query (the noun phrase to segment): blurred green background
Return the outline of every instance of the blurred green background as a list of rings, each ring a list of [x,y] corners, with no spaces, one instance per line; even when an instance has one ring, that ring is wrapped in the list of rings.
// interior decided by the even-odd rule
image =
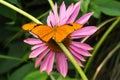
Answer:
[[[88,12],[94,12],[94,14],[87,24],[88,25],[92,25],[96,26],[100,28],[95,34],[85,41],[85,42],[89,44],[95,48],[91,53],[95,54],[94,55],[91,62],[86,71],[86,74],[89,80],[95,79],[96,80],[120,80],[120,29],[120,1],[118,0],[83,0],[81,7],[81,11],[78,16],[80,16]],[[26,32],[21,29],[21,26],[26,23],[31,22],[30,20],[20,14],[5,6],[0,3],[0,80],[81,80],[79,75],[78,73],[70,62],[69,63],[69,70],[66,78],[63,78],[57,71],[55,67],[54,68],[51,74],[52,75],[47,75],[46,72],[40,73],[38,68],[35,69],[34,66],[35,59],[30,59],[28,58],[30,51],[30,46],[24,43],[23,40],[29,37],[30,35]],[[46,19],[51,8],[49,3],[48,0],[4,0],[23,10],[29,13],[38,19],[45,24],[46,24]],[[67,6],[71,4],[71,3],[75,3],[79,1],[80,0],[65,0],[64,1]],[[63,0],[53,0],[53,2],[55,2],[60,6],[63,1]],[[84,66],[86,67],[89,58],[86,58],[86,62],[83,62]],[[99,72],[97,72],[98,68],[100,68],[100,64],[102,67]],[[114,21],[119,21],[117,22]],[[85,69],[84,67],[83,70]],[[96,77],[94,76],[97,75]]]

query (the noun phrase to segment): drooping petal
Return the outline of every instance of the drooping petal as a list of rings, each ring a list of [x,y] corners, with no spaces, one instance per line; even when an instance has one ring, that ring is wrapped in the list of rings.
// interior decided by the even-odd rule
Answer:
[[[28,32],[36,38],[40,38],[38,36],[31,32]]]
[[[71,38],[73,39],[77,39],[86,37],[88,36],[84,35],[74,36],[72,34]]]
[[[51,54],[51,58],[50,56],[49,61],[47,69],[48,74],[50,74],[51,70],[52,72],[54,61],[55,53],[53,51]]]
[[[93,14],[93,12],[89,12],[91,13],[88,13],[79,18],[76,22],[81,24],[84,25],[89,19]]]
[[[92,50],[93,48],[87,44],[85,43],[83,43],[72,41],[72,44],[70,44],[78,48],[80,48],[86,50]]]
[[[82,62],[81,64],[80,60],[73,56],[76,61],[77,62],[79,66],[83,67]]]
[[[76,3],[72,12],[73,12],[71,15],[71,16],[66,23],[73,23],[75,20],[80,10],[80,2],[79,2],[77,3]]]
[[[34,50],[47,44],[45,43],[40,43],[42,44],[37,44],[32,47],[31,50]]]
[[[67,59],[66,58],[64,54],[65,53],[58,53],[60,54],[56,54],[56,64],[57,70],[61,73],[63,77],[65,77],[68,71]]]
[[[28,44],[33,45],[43,43],[40,39],[32,38],[27,38],[29,39],[25,39],[24,42]]]
[[[84,49],[77,48],[72,45],[69,47],[77,53],[84,56],[91,56],[91,54],[86,50],[82,50]]]
[[[40,70],[41,72],[45,70],[46,70],[49,75],[52,70],[54,61],[54,59],[55,53],[51,51],[50,53],[49,51],[49,53],[43,61],[41,65]]]
[[[34,58],[41,54],[43,52],[48,48],[46,45],[44,45],[34,50],[30,53],[29,58]]]
[[[73,38],[80,38],[89,36],[93,34],[97,31],[97,28],[94,26],[88,26],[83,28],[82,28],[72,33],[71,36]]]
[[[38,67],[41,62],[41,61],[44,57],[50,50],[51,49],[46,49],[45,51],[38,56],[35,63],[35,67]]]
[[[84,57],[74,51],[73,49],[69,48],[70,51],[72,55],[76,57],[78,59],[82,61],[85,61],[85,59],[83,58]]]

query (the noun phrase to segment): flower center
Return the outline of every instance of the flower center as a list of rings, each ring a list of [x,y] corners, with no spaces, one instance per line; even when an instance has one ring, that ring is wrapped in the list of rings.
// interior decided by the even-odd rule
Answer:
[[[58,45],[53,39],[52,39],[48,41],[47,44],[50,50],[56,53],[59,53],[64,52],[62,50]],[[69,36],[67,36],[62,42],[65,46],[67,48],[70,46],[71,42],[71,37]]]

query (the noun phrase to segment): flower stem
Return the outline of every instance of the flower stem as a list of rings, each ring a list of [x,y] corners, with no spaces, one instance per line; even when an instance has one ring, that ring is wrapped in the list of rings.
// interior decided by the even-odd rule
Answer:
[[[82,80],[88,80],[86,76],[82,70],[77,63],[69,51],[63,44],[64,43],[57,43],[60,47],[65,53],[74,66],[77,70],[81,76]]]
[[[95,55],[98,50],[104,41],[107,37],[108,35],[118,23],[120,21],[120,17],[118,17],[112,24],[104,34],[100,40],[96,45],[93,52],[92,51],[92,55],[89,59],[85,67],[84,72],[86,73]]]
[[[52,0],[48,0],[49,3],[52,9],[53,11],[54,9],[54,4]]]
[[[23,15],[33,21],[37,23],[42,24],[39,20],[34,17],[26,12],[20,9],[9,3],[3,0],[0,0],[0,3],[12,9],[13,10],[14,10],[19,13]]]

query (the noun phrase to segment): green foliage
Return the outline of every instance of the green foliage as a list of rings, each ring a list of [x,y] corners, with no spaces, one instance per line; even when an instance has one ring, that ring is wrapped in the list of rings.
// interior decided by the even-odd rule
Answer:
[[[7,7],[3,5],[0,5],[0,15],[1,15],[12,20],[15,20],[16,18],[16,12]]]
[[[21,4],[20,0],[9,0],[7,1],[19,7],[20,9],[22,7]]]
[[[46,80],[48,76],[47,73],[43,72],[44,73],[40,73],[40,71],[35,71],[30,73],[22,80]]]
[[[32,63],[28,63],[30,64],[26,64],[22,66],[20,66],[22,67],[13,72],[8,80],[23,80],[24,77],[28,74],[34,70],[34,64]],[[24,79],[27,80],[29,79]]]
[[[92,2],[97,5],[98,5],[99,8],[101,12],[102,12],[107,15],[114,16],[120,16],[120,5],[119,7],[120,3],[120,2],[112,0],[102,0],[104,1],[99,0],[95,0],[95,2]]]
[[[71,63],[67,65],[69,65],[69,70],[68,74],[66,78],[64,78],[56,71],[56,67],[54,67],[53,72],[49,75],[48,76],[46,72],[40,73],[39,68],[35,69],[34,65],[35,61],[34,59],[29,59],[29,55],[31,51],[29,46],[22,41],[30,36],[30,35],[25,32],[21,29],[21,26],[25,23],[31,22],[30,20],[13,10],[6,6],[0,3],[0,53],[0,80],[79,80],[81,79],[77,71],[76,71]],[[107,32],[116,19],[120,19],[120,1],[118,0],[83,0],[82,4],[81,5],[81,11],[79,15],[82,15],[88,12],[94,12],[94,13],[93,17],[89,20],[88,24],[93,25],[100,27],[99,31],[87,40],[87,43],[91,44],[95,49],[98,42],[99,44],[101,39],[103,39],[103,40],[97,49],[98,49],[95,53],[94,58],[92,58],[92,61],[88,66],[86,74],[89,79],[90,80],[92,80],[94,75],[95,75],[96,71],[99,66],[107,57],[109,53],[113,51],[113,49],[117,46],[120,41],[120,35],[119,37],[120,31],[120,21],[114,25],[114,28],[112,28],[108,35],[103,38],[105,32]],[[46,19],[48,15],[48,13],[51,8],[47,0],[4,0],[23,10],[31,14],[37,18],[37,16],[42,23],[46,23]],[[102,79],[109,80],[119,80],[120,70],[119,72],[120,65],[119,60],[120,62],[120,49],[117,49],[114,53],[107,61],[103,66],[100,71],[97,75],[96,80],[104,80]],[[75,3],[79,1],[80,0],[65,0],[64,1],[67,6],[71,4],[71,3]],[[63,0],[52,0],[55,2],[60,6],[63,1]],[[87,61],[83,63],[85,68],[87,63]],[[93,54],[94,50],[90,52]],[[87,57],[86,60],[90,60]]]
[[[14,57],[19,58],[23,56],[25,52],[25,50],[23,49],[25,45],[23,43],[22,45],[20,41],[18,42],[10,43],[8,46],[9,48],[7,56],[12,56],[14,59]],[[12,60],[6,59],[2,59],[0,60],[1,64],[0,69],[1,67],[0,74],[3,73],[4,73],[19,65],[22,61],[18,60]],[[7,54],[5,52],[1,54]],[[10,67],[7,67],[8,66]]]

